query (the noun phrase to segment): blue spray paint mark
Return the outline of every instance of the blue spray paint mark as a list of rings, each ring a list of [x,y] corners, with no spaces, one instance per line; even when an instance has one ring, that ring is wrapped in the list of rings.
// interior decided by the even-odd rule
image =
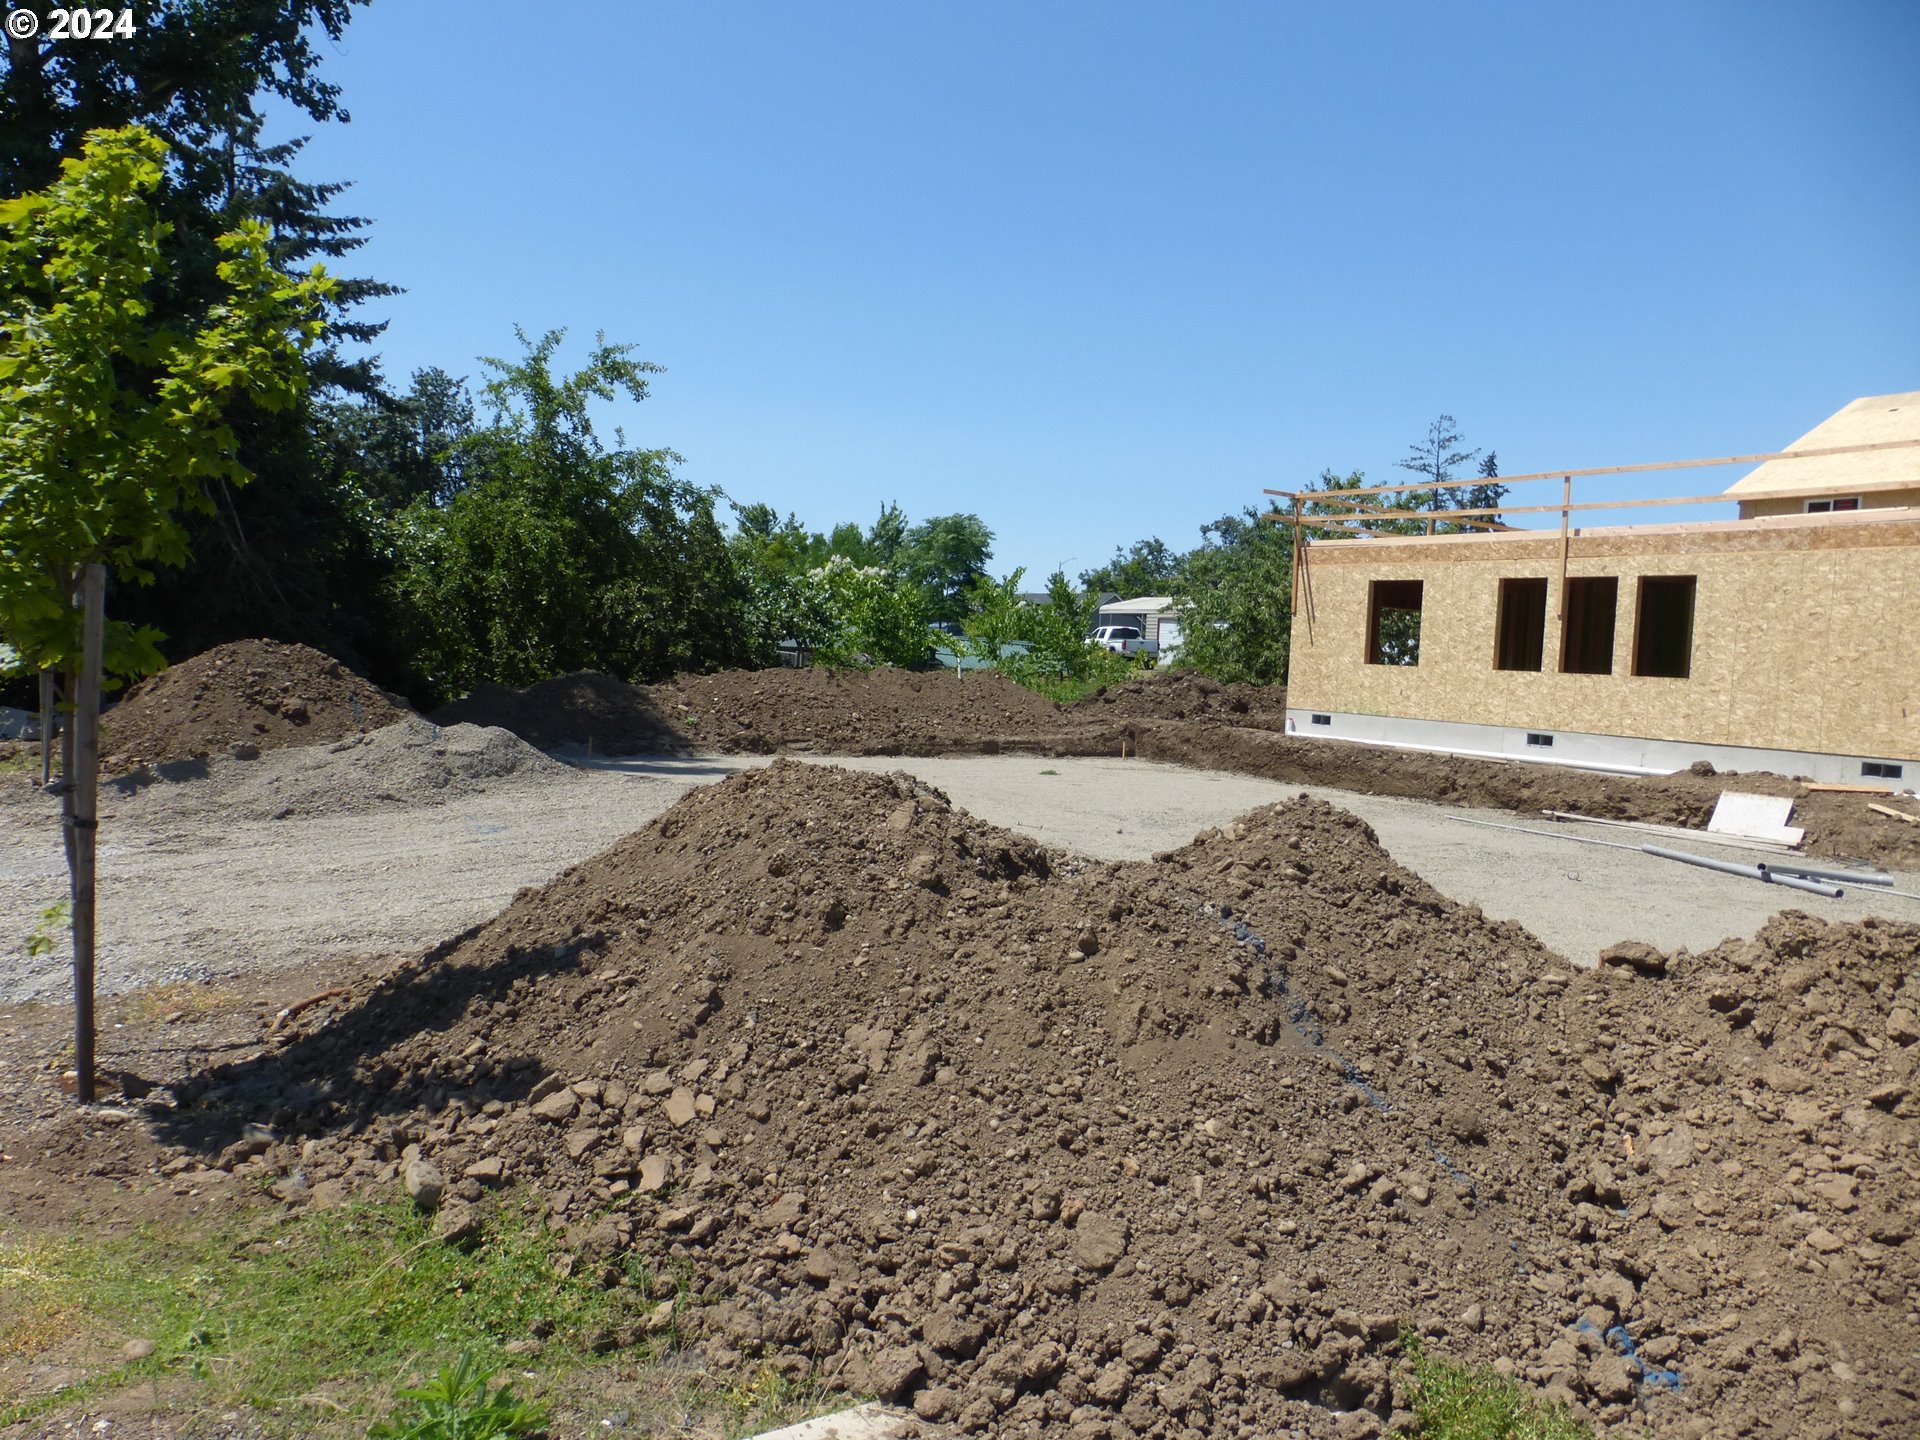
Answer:
[[[1284,1002],[1288,1020],[1300,1038],[1316,1049],[1325,1048],[1325,1032],[1306,997],[1291,990],[1285,967],[1268,967],[1257,988],[1264,996]],[[1356,1088],[1378,1114],[1393,1114],[1393,1106],[1371,1083],[1356,1064],[1337,1052],[1331,1052],[1345,1081]],[[1231,906],[1199,905],[1201,916],[1220,915],[1223,924],[1231,923],[1236,940],[1264,958],[1267,943],[1244,921],[1229,921]],[[1476,1181],[1456,1167],[1430,1140],[1422,1136],[1422,1143],[1428,1155],[1455,1183],[1465,1189],[1474,1208],[1480,1206]]]
[[[1620,1352],[1637,1371],[1636,1383],[1643,1388],[1650,1387],[1656,1390],[1678,1391],[1683,1388],[1683,1378],[1678,1371],[1661,1367],[1638,1356],[1636,1345],[1624,1323],[1612,1325],[1603,1331],[1583,1317],[1574,1326],[1577,1331],[1596,1336]]]

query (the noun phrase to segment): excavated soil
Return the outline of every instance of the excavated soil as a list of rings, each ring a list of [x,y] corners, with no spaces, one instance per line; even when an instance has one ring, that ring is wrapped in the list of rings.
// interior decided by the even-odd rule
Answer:
[[[303,645],[249,639],[220,646],[164,670],[137,685],[103,718],[101,746],[104,767],[111,772],[227,754],[240,745],[261,751],[327,742],[390,725],[412,713],[404,704],[327,655]]]
[[[1723,789],[1797,796],[1794,823],[1805,827],[1811,854],[1920,869],[1920,827],[1875,814],[1866,795],[1808,792],[1788,777],[1765,774],[1679,774],[1642,778],[1353,745],[1286,735],[1284,688],[1224,685],[1184,671],[1140,677],[1063,708],[993,673],[954,677],[884,669],[871,672],[776,669],[681,677],[667,684],[642,688],[597,675],[571,675],[520,691],[488,686],[431,718],[502,726],[543,747],[589,744],[600,753],[793,752],[893,755],[1018,752],[1054,756],[1121,754],[1278,780],[1522,813],[1548,809],[1702,829]]]
[[[469,695],[433,713],[429,718],[441,725],[468,724],[505,728],[542,749],[581,744],[604,754],[678,754],[697,748],[699,743],[649,690],[598,672],[577,672],[518,689],[487,682]]]
[[[1184,720],[1284,732],[1286,716],[1286,687],[1278,685],[1262,686],[1240,683],[1224,684],[1187,669],[1151,673],[1101,690],[1064,708],[1066,716],[1092,722],[1146,719]]]
[[[296,1022],[278,1054],[185,1082],[150,1114],[188,1152],[165,1168],[183,1181],[211,1163],[315,1205],[410,1180],[451,1238],[482,1233],[498,1186],[536,1185],[582,1264],[626,1285],[628,1255],[685,1287],[653,1292],[651,1324],[676,1326],[719,1367],[765,1365],[909,1403],[923,1417],[1001,1436],[1372,1435],[1403,1420],[1393,1356],[1403,1326],[1441,1354],[1499,1365],[1599,1418],[1670,1437],[1909,1434],[1920,1408],[1915,1075],[1920,928],[1779,917],[1758,938],[1692,957],[1619,946],[1599,972],[1572,971],[1521,930],[1450,903],[1389,858],[1358,819],[1312,800],[1268,807],[1148,864],[1085,865],[978,822],[912,780],[779,763],[692,794],[646,828],[517,901],[493,921]]]
[[[318,815],[353,815],[434,805],[484,794],[497,794],[518,784],[551,787],[573,781],[579,774],[505,729],[462,724],[442,727],[412,716],[376,731],[329,743],[287,748],[247,760],[219,756],[194,769],[190,783],[169,782],[145,767],[108,782],[109,791],[127,802],[118,809],[118,818],[183,817],[198,812],[213,812],[232,819],[269,820]],[[180,768],[163,767],[162,775]]]

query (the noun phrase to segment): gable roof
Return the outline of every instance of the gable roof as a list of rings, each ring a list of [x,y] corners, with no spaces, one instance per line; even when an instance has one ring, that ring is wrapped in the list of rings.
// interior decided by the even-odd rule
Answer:
[[[1732,499],[1751,500],[1776,496],[1810,496],[1845,494],[1920,487],[1920,447],[1766,462],[1724,492]],[[1920,441],[1920,391],[1857,399],[1785,448],[1795,450],[1873,444],[1891,441]]]

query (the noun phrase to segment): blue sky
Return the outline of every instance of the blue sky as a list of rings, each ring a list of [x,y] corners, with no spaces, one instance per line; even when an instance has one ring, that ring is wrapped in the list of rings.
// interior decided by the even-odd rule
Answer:
[[[1392,462],[1444,410],[1509,473],[1777,449],[1857,395],[1920,388],[1920,5],[1882,3],[1334,4],[932,3],[374,0],[325,61],[354,118],[315,133],[302,173],[356,182],[345,203],[375,225],[353,269],[405,286],[380,349],[395,381],[428,363],[477,377],[476,355],[509,353],[513,326],[569,328],[571,359],[597,329],[666,367],[647,403],[617,415],[633,443],[678,450],[688,478],[827,526],[897,500],[912,517],[971,509],[998,533],[994,569],[1081,570],[1145,534],[1186,549],[1204,522],[1334,467],[1394,480]],[[1739,470],[1622,483],[1616,494],[1714,492]]]

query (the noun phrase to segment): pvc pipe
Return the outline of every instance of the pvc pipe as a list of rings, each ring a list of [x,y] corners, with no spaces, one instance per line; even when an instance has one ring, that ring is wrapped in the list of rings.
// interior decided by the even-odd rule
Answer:
[[[1783,864],[1772,862],[1764,862],[1771,873],[1796,875],[1802,877],[1833,880],[1880,887],[1891,887],[1895,881],[1891,875],[1810,867],[1799,864]]]
[[[1830,898],[1841,898],[1845,891],[1839,886],[1786,874],[1773,874],[1763,865],[1750,866],[1648,844],[1640,849],[1647,854],[1728,874],[1781,885]]]

